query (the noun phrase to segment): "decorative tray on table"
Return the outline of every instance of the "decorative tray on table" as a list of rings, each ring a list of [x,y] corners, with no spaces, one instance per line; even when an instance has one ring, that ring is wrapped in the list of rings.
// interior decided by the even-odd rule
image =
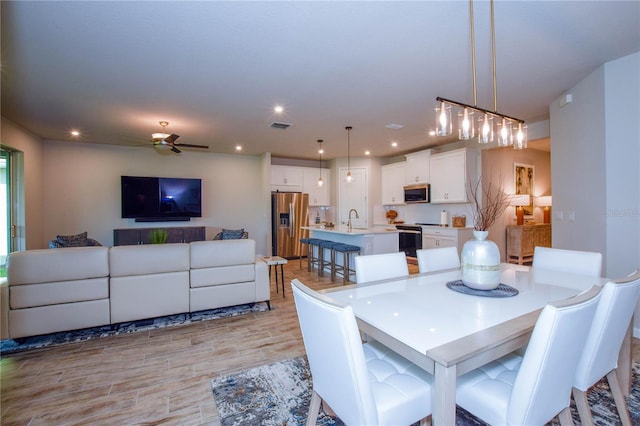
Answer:
[[[446,283],[447,287],[452,290],[461,293],[471,295],[486,297],[510,297],[515,296],[520,292],[515,288],[510,286],[502,283],[495,289],[491,290],[480,290],[474,289],[465,285],[462,280],[454,280]]]

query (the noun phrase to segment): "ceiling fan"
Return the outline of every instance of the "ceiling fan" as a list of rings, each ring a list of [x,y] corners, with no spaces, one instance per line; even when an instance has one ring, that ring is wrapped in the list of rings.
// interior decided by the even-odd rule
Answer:
[[[176,134],[170,134],[166,133],[166,127],[170,123],[167,121],[160,121],[159,123],[162,128],[162,132],[152,134],[152,142],[155,149],[160,150],[170,150],[175,153],[182,153],[177,147],[198,148],[208,149],[209,147],[204,145],[188,144],[177,143],[175,142],[180,136]]]

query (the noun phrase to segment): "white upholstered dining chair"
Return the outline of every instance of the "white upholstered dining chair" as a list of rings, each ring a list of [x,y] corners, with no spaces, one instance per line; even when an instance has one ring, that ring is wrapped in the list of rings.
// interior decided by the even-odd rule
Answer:
[[[624,426],[632,426],[631,420],[623,393],[617,378],[617,368],[618,356],[640,296],[640,271],[636,270],[633,274],[620,280],[610,281],[605,284],[601,292],[600,299],[581,357],[578,362],[573,389],[573,394],[582,424],[593,425],[593,420],[587,397],[588,390],[597,382],[606,376],[611,389],[620,419]]]
[[[423,249],[416,250],[419,269],[420,273],[439,271],[447,269],[460,268],[460,261],[457,249],[457,247],[441,247],[443,248]]]
[[[427,424],[427,418],[431,415],[432,397],[432,384],[430,375],[404,358],[383,348],[372,349],[371,344],[362,344],[351,305],[344,305],[308,288],[298,280],[292,280],[292,290],[313,383],[313,392],[308,414],[307,426],[315,425],[322,400],[346,425],[410,425],[420,420],[422,424]]]
[[[404,252],[391,253],[355,256],[356,284],[392,278],[397,278],[409,275],[407,260]]]
[[[534,268],[548,269],[552,270],[586,275],[600,277],[602,268],[602,257],[601,253],[560,249],[536,246],[534,250],[534,254],[532,266]]]
[[[561,425],[573,424],[570,411],[571,390],[575,375],[577,363],[599,299],[599,287],[595,286],[582,294],[566,301],[549,304],[544,307],[536,323],[527,348],[523,357],[511,354],[463,375],[458,378],[456,393],[456,401],[458,405],[491,425],[544,425],[559,414]]]

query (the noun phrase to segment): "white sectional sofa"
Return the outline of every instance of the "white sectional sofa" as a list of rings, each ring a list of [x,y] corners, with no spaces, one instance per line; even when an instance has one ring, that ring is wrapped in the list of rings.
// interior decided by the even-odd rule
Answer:
[[[173,314],[190,312],[262,301],[269,303],[270,295],[267,263],[255,255],[255,240],[244,239],[153,245],[64,248],[22,251],[10,254],[8,264],[8,335],[4,338],[16,338],[118,323]]]
[[[9,259],[8,277],[9,291],[9,337],[14,338],[98,326],[110,323],[109,304],[109,249],[105,247],[79,247],[75,248],[34,250],[11,253]]]

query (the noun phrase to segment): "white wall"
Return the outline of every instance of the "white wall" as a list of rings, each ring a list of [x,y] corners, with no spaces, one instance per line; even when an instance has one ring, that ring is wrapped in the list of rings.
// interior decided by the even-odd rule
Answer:
[[[636,53],[604,65],[605,72],[606,160],[606,249],[608,255],[606,261],[607,276],[620,276],[630,273],[636,267],[640,267],[640,121],[640,53]]]
[[[640,128],[638,120],[640,113],[640,52],[602,65],[568,92],[572,94],[573,101],[561,108],[559,103],[563,96],[550,105],[552,182],[553,190],[553,241],[555,247],[602,252],[604,256],[604,276],[619,277],[628,274],[640,266],[640,178],[638,167],[640,156]],[[640,308],[636,308],[634,335],[640,336]],[[571,222],[567,216],[571,211],[575,212],[575,221]],[[560,212],[565,213],[562,221],[558,216]]]
[[[256,240],[258,254],[267,254],[267,242],[270,225],[268,200],[268,179],[265,185],[265,162],[271,160],[266,157],[231,155],[183,151],[182,155],[161,154],[148,147],[132,148],[119,146],[45,141],[43,169],[45,175],[42,207],[44,222],[41,244],[44,245],[58,234],[74,234],[88,230],[89,236],[106,245],[113,245],[113,229],[135,227],[180,226],[207,226],[207,239],[211,239],[220,227],[233,229],[246,228],[251,238]],[[186,222],[137,223],[132,219],[122,219],[120,209],[120,175],[202,178],[202,217]]]
[[[21,164],[14,164],[13,168],[21,169],[24,175],[23,187],[19,187],[17,196],[24,196],[24,200],[19,200],[24,206],[24,211],[19,211],[17,217],[13,217],[16,233],[15,249],[23,250],[41,248],[43,232],[43,182],[44,178],[43,169],[44,158],[43,153],[43,143],[41,139],[15,123],[3,117],[1,123],[0,141],[4,147],[21,152]]]
[[[551,129],[551,174],[553,189],[553,247],[600,252],[606,255],[606,240],[605,217],[606,202],[605,127],[604,104],[604,68],[600,67],[571,90],[572,102],[560,107],[560,99],[550,105]],[[572,213],[575,219],[571,219]]]

